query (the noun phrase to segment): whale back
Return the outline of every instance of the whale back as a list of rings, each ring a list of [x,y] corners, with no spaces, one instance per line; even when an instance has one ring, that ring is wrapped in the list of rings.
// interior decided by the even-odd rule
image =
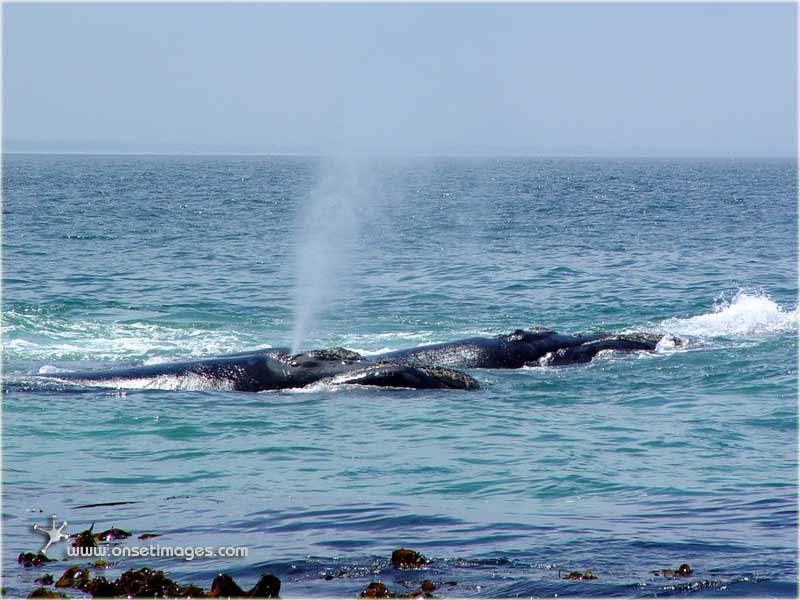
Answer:
[[[380,362],[368,365],[351,371],[346,371],[322,382],[340,385],[345,384],[352,384],[385,387],[422,389],[451,389],[472,390],[479,389],[479,383],[472,377],[462,372],[450,369],[429,367],[414,367],[414,366]]]
[[[538,327],[528,330],[518,329],[509,334],[504,334],[489,338],[485,337],[469,338],[452,342],[428,345],[406,350],[383,353],[371,358],[377,361],[388,361],[421,367],[512,369],[516,369],[532,363],[549,353],[562,348],[569,348],[606,337],[604,333],[585,335],[570,335],[560,334],[551,329]]]
[[[427,345],[405,350],[383,353],[370,358],[376,361],[392,362],[407,365],[422,367],[467,368],[481,368],[496,361],[500,342],[495,339],[476,337],[453,342]]]

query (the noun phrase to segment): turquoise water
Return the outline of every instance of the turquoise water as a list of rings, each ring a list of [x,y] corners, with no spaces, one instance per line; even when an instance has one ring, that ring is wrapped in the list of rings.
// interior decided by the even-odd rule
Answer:
[[[3,585],[7,595],[27,595],[43,571],[16,565],[18,553],[37,550],[43,539],[30,528],[56,514],[73,534],[92,525],[158,533],[161,546],[247,546],[247,558],[118,560],[105,576],[144,566],[160,568],[177,580],[207,587],[219,571],[229,572],[246,588],[267,570],[282,578],[282,596],[354,597],[373,580],[407,592],[423,579],[459,582],[435,592],[443,597],[712,595],[794,597],[797,593],[797,170],[795,161],[738,160],[437,159],[329,161],[309,158],[68,156],[10,155],[3,162]],[[114,389],[45,386],[34,375],[53,369],[150,363],[272,345],[343,346],[367,353],[536,326],[566,331],[656,331],[680,335],[688,343],[646,355],[602,356],[584,367],[469,372],[483,384],[478,392],[329,388],[251,394],[201,389]],[[421,572],[394,571],[387,560],[393,548],[414,547],[433,561]],[[649,573],[687,562],[695,569],[690,578],[670,580]],[[558,575],[591,568],[597,580],[564,582]],[[113,502],[131,504],[86,508],[80,506]]]

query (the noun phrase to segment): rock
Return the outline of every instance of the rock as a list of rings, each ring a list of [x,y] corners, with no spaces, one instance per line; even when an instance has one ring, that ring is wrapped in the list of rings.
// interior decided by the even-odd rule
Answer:
[[[435,584],[428,580],[424,580],[420,585],[420,590],[424,592],[432,592],[434,591],[438,588]]]
[[[131,533],[118,528],[111,528],[98,534],[94,534],[94,538],[98,541],[111,541],[120,539],[124,539],[131,536]]]
[[[87,581],[89,578],[89,570],[85,568],[81,568],[77,566],[73,566],[66,569],[55,585],[55,587],[62,588],[64,587],[77,588]]]
[[[393,552],[391,558],[392,565],[396,568],[416,568],[426,565],[429,561],[421,554],[413,550],[401,548]]]
[[[209,596],[216,597],[245,597],[247,594],[238,586],[230,575],[226,574],[220,574],[213,580]]]
[[[116,580],[117,595],[122,595],[131,597],[144,596],[150,597],[163,596],[178,596],[179,587],[175,582],[164,576],[163,571],[153,571],[148,568],[142,568],[137,571],[132,569],[125,572]]]
[[[205,591],[201,588],[192,584],[188,584],[179,588],[177,596],[181,597],[192,598],[202,598],[206,597]]]
[[[586,570],[582,573],[578,572],[571,572],[567,575],[563,577],[563,579],[570,580],[592,580],[598,578],[592,574],[591,570]]]
[[[80,588],[83,591],[90,594],[94,597],[107,598],[115,596],[118,594],[117,585],[113,582],[109,582],[104,576],[99,576],[83,582]]]
[[[52,575],[51,574],[47,574],[42,577],[35,579],[34,582],[35,583],[42,585],[53,585],[54,581],[54,579]]]
[[[108,568],[109,564],[105,560],[101,559],[97,559],[99,560],[95,561],[94,566],[97,568]]]
[[[281,586],[281,580],[272,574],[264,573],[260,578],[256,585],[252,588],[248,594],[249,597],[254,598],[278,598]]]
[[[692,574],[693,570],[687,563],[683,563],[676,570],[670,569],[663,569],[659,570],[651,571],[652,574],[657,576],[661,575],[666,578],[681,577],[686,577]]]
[[[349,572],[345,569],[343,569],[334,575],[334,574],[329,572],[325,574],[323,578],[327,581],[333,580],[335,578],[343,578],[349,576]]]
[[[161,534],[148,533],[144,533],[140,535],[139,534],[138,539],[143,540],[159,537]]]
[[[373,582],[367,588],[361,592],[360,596],[363,598],[391,598],[395,597],[389,591],[383,583]]]
[[[18,558],[18,563],[22,564],[25,567],[39,566],[45,563],[50,562],[55,562],[54,559],[50,559],[45,555],[41,553],[36,554],[29,552],[25,553],[21,553]]]
[[[429,580],[423,580],[420,584],[418,589],[415,590],[408,595],[409,598],[437,598],[431,593],[437,589],[437,585]]]
[[[180,586],[164,575],[163,571],[154,571],[148,568],[136,570],[131,569],[121,574],[116,581],[109,581],[101,575],[90,580],[88,569],[72,566],[67,569],[57,583],[55,587],[74,587],[96,598],[117,597],[183,597],[187,598],[224,597],[277,598],[280,591],[281,583],[277,577],[268,573],[263,574],[256,585],[248,592],[244,592],[233,580],[230,575],[221,574],[213,580],[211,593],[207,594],[202,588],[192,584]],[[49,592],[44,588],[37,588],[30,597],[67,597],[55,592]],[[48,583],[52,583],[52,575],[38,579],[36,583]],[[51,595],[43,595],[46,591]]]
[[[79,533],[73,541],[72,543],[72,547],[89,548],[97,548],[97,543],[94,536],[92,532],[94,524],[93,524],[89,529]]]
[[[412,598],[417,600],[421,599],[434,599],[438,598],[431,593],[432,590],[436,589],[436,586],[431,582],[426,580],[420,584],[419,588],[411,592],[407,595],[402,597]],[[423,589],[424,586],[427,589]],[[401,597],[398,594],[397,597]]]
[[[48,589],[43,587],[40,587],[35,589],[29,594],[28,598],[68,598],[65,594]]]

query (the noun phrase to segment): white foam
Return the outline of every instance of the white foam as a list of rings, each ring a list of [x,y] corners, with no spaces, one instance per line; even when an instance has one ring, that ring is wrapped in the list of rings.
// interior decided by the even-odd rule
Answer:
[[[46,374],[53,374],[58,373],[69,372],[69,369],[60,368],[52,365],[45,365],[39,368],[38,373],[43,375]]]
[[[3,326],[4,349],[10,356],[31,360],[90,360],[119,361],[140,359],[145,356],[150,356],[152,361],[161,362],[170,358],[214,355],[237,351],[246,345],[254,345],[254,339],[244,341],[235,333],[203,329],[195,327],[185,328],[165,325],[136,322],[130,323],[105,323],[91,320],[75,321],[38,315],[23,315],[12,313],[15,322]]]
[[[194,374],[178,375],[165,375],[149,378],[121,378],[106,380],[70,380],[69,383],[114,389],[137,390],[155,389],[160,390],[185,391],[229,391],[233,389],[233,383],[224,379],[213,379]]]
[[[384,353],[391,352],[397,350],[397,348],[388,347],[384,347],[376,350],[371,350],[356,348],[348,348],[351,350],[363,356],[371,356]]]
[[[693,336],[701,338],[732,337],[758,337],[783,333],[797,332],[800,316],[797,306],[794,310],[786,310],[769,298],[766,294],[740,291],[729,301],[722,300],[714,305],[712,312],[688,318],[671,318],[660,323],[657,327],[659,333],[681,336]]]
[[[307,385],[303,387],[285,388],[277,391],[288,394],[307,394],[321,392],[328,392],[337,391],[347,386],[333,384],[329,379],[323,379]],[[265,390],[261,393],[273,393],[277,390]]]

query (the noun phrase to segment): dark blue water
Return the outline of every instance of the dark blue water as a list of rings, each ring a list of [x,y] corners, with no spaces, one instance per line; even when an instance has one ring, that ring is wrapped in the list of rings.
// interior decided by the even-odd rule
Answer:
[[[58,573],[66,566],[25,570],[15,562],[20,551],[36,551],[44,539],[31,528],[57,514],[73,534],[92,525],[163,534],[154,540],[165,546],[247,546],[248,558],[120,559],[104,574],[112,578],[128,568],[157,567],[178,581],[206,586],[222,570],[249,588],[265,570],[282,578],[282,596],[354,596],[373,580],[407,592],[424,579],[458,582],[435,592],[442,597],[564,596],[795,596],[797,592],[797,170],[795,161],[739,160],[438,159],[329,161],[303,158],[10,156],[3,163],[3,318],[4,348],[3,451],[3,586],[7,595],[27,595],[42,572]],[[679,348],[664,344],[654,355],[600,356],[592,364],[570,368],[471,372],[483,385],[478,392],[331,388],[252,394],[180,386],[129,390],[47,386],[34,376],[44,370],[154,362],[300,341],[303,348],[343,345],[366,353],[542,325],[564,331],[655,331],[680,335],[688,344]],[[423,571],[394,571],[387,557],[402,545],[419,550],[433,561]],[[672,580],[650,573],[688,562],[693,576]],[[565,581],[559,575],[591,568],[597,580]],[[76,508],[103,502],[131,502],[115,506]]]

